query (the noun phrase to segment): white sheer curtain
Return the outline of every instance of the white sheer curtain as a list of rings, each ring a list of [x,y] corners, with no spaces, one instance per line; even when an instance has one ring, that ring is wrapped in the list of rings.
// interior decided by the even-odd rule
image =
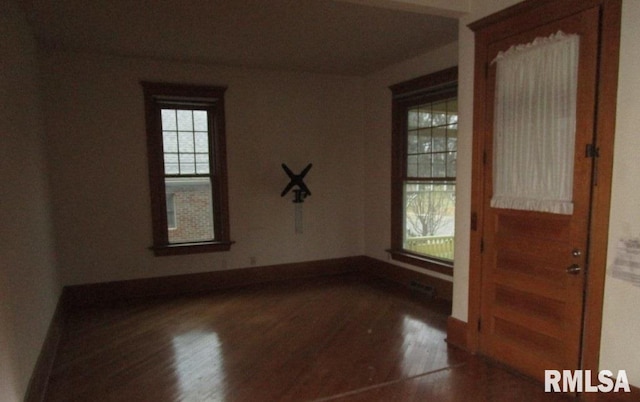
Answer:
[[[499,54],[494,61],[497,65],[494,125],[494,183],[491,207],[568,214],[573,214],[572,194],[576,117],[576,104],[579,40],[579,35],[569,35],[559,32],[549,37],[538,38],[532,43],[515,46]]]

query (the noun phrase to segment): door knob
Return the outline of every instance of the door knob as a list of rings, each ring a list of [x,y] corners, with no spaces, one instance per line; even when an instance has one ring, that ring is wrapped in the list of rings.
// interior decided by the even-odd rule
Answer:
[[[576,264],[573,264],[567,268],[566,272],[573,275],[577,275],[581,270],[581,268],[580,266]]]

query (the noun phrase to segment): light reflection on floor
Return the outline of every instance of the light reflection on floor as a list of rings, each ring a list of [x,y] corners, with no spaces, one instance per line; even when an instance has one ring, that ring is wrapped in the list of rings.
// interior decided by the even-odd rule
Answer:
[[[427,324],[421,320],[413,318],[408,315],[404,315],[402,323],[402,350],[403,356],[401,365],[404,377],[410,377],[424,373],[423,369],[424,362],[418,361],[415,356],[422,356],[424,359],[424,352],[434,340],[429,337],[433,337],[434,330]]]
[[[224,401],[226,396],[224,365],[219,337],[215,332],[191,331],[174,337],[172,340],[175,357],[174,364],[180,391],[179,401]]]

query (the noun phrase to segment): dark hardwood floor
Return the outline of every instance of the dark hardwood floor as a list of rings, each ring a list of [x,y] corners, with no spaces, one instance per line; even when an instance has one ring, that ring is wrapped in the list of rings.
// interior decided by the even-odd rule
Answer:
[[[47,391],[46,401],[467,401],[567,401],[562,395],[545,394],[542,385],[447,345],[445,341],[446,318],[450,313],[447,303],[428,299],[392,283],[361,274],[351,274],[250,286],[206,294],[160,299],[148,299],[75,311],[69,315]]]

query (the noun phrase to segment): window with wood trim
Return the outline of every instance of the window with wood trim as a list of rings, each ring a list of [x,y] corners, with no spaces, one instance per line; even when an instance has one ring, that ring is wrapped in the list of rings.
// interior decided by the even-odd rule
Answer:
[[[458,120],[457,99],[457,68],[452,68],[392,86],[393,143],[392,160],[392,242],[391,254],[394,259],[448,274],[452,272],[454,248],[454,227]]]
[[[226,251],[230,248],[225,140],[224,101],[225,87],[188,85],[142,82],[146,112],[147,140],[152,213],[153,249],[156,255],[169,255],[202,252]]]

